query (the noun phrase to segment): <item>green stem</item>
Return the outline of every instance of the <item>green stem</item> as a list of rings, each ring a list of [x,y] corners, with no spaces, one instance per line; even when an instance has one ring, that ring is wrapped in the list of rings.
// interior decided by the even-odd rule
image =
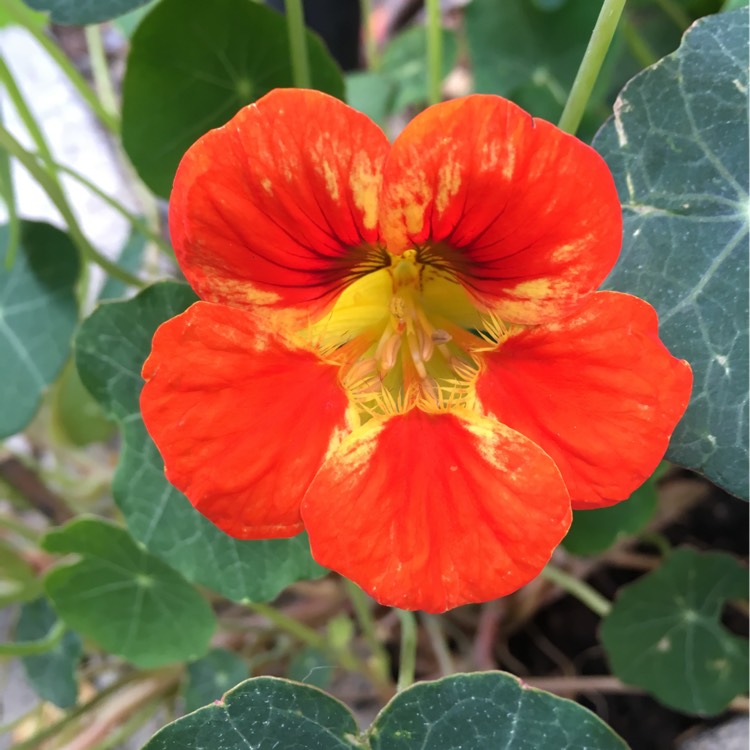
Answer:
[[[18,215],[16,199],[11,170],[9,154],[0,151],[0,195],[6,207],[8,215],[8,240],[4,265],[7,270],[11,269],[14,264],[20,242],[20,219]],[[0,126],[5,124],[4,113],[0,104]]]
[[[360,0],[360,9],[363,25],[363,30],[365,45],[365,53],[367,66],[370,71],[379,71],[381,64],[381,60],[377,42],[372,24],[372,4],[371,0]]]
[[[626,0],[604,0],[603,4],[560,120],[559,127],[568,133],[575,134],[579,126],[587,104],[621,16]]]
[[[69,175],[92,192],[104,202],[116,211],[135,228],[151,241],[155,243],[164,253],[173,257],[173,249],[158,232],[153,229],[147,222],[129,211],[116,200],[103,191],[95,184],[75,170],[57,162],[53,162],[52,166],[57,170]]]
[[[302,0],[285,0],[286,16],[294,85],[298,88],[311,88],[311,79],[307,47],[307,43]]]
[[[326,653],[333,657],[346,670],[363,674],[383,693],[387,694],[390,687],[386,679],[350,652],[333,648],[326,638],[313,629],[286,615],[277,609],[267,604],[261,603],[250,603],[246,605],[252,610],[263,616],[279,629],[293,636],[302,642]]]
[[[44,653],[52,649],[62,638],[65,632],[65,625],[61,620],[57,620],[45,637],[33,641],[9,643],[0,643],[0,657],[11,657],[33,655]]]
[[[453,660],[448,647],[442,625],[439,617],[426,613],[422,613],[421,620],[426,632],[435,655],[441,674],[445,676],[455,672]]]
[[[661,9],[680,30],[684,31],[692,22],[691,18],[675,0],[656,0],[657,4]]]
[[[36,155],[24,149],[21,145],[4,127],[0,126],[0,148],[4,149],[21,163],[46,192],[62,216],[68,227],[69,235],[81,253],[83,259],[98,265],[113,277],[127,284],[141,288],[147,285],[141,279],[122,269],[92,246],[83,233],[61,187],[57,181],[56,176],[45,169],[37,160]]]
[[[417,636],[417,632],[416,621],[413,613],[405,610],[397,610],[401,626],[401,638],[400,647],[399,670],[397,685],[397,691],[401,691],[413,684],[415,675]]]
[[[604,617],[610,612],[612,605],[609,601],[586,582],[552,565],[546,565],[541,574],[550,581],[580,601],[599,616]]]
[[[381,674],[383,679],[387,679],[390,669],[390,660],[387,652],[378,638],[368,599],[362,590],[356,584],[344,578],[344,584],[349,598],[351,602],[361,629],[371,651],[375,669]]]
[[[621,22],[621,30],[625,41],[629,48],[631,53],[638,63],[644,68],[649,67],[657,62],[658,58],[646,40],[633,22],[627,15],[623,15]]]
[[[62,70],[70,82],[105,126],[113,133],[119,132],[119,121],[101,105],[95,93],[67,56],[46,33],[45,29],[41,27],[36,14],[22,2],[14,0],[0,0],[0,8],[11,21],[25,28],[30,33],[52,58]]]
[[[84,31],[87,44],[92,73],[96,92],[103,109],[116,119],[119,110],[117,96],[110,75],[109,67],[102,39],[100,26],[96,25],[85,26]]]
[[[428,103],[437,105],[442,99],[442,36],[440,0],[426,0],[426,15],[428,85]]]

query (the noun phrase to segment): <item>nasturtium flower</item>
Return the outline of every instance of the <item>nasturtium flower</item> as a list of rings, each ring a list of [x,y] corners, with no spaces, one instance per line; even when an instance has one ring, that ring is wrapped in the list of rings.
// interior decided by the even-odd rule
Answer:
[[[170,227],[178,263],[201,300],[157,329],[144,372],[143,417],[165,461],[167,476],[205,516],[231,536],[244,539],[286,538],[306,529],[315,560],[353,580],[383,604],[433,612],[507,595],[537,576],[570,525],[571,509],[604,507],[624,499],[653,472],[688,401],[692,378],[688,364],[673,357],[658,339],[656,312],[635,296],[596,290],[618,259],[622,230],[619,200],[606,164],[590,147],[498,96],[470,96],[431,107],[411,121],[392,145],[372,120],[335,99],[315,91],[276,90],[239,112],[228,124],[203,136],[185,155],[176,174],[170,209]]]

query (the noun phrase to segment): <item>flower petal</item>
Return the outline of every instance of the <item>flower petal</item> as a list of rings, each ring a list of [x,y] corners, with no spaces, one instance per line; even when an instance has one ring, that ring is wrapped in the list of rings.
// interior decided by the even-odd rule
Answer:
[[[474,295],[503,319],[526,324],[554,320],[574,310],[581,296],[597,288],[618,257],[622,236],[621,210],[614,182],[604,161],[593,149],[545,121],[533,118],[514,104],[500,97],[475,95],[433,106],[412,120],[396,140],[385,165],[381,210],[381,234],[391,252],[399,253],[410,247],[423,246],[436,264],[449,267]]]
[[[569,527],[571,514],[567,491],[553,462],[535,444],[499,423],[467,412],[431,414],[416,409],[382,420],[371,420],[331,452],[302,502],[302,514],[316,561],[350,578],[383,604],[437,613],[466,603],[490,600],[516,590],[538,574]]]
[[[569,489],[574,509],[603,507],[627,498],[653,472],[667,449],[669,438],[687,406],[692,384],[690,365],[673,357],[659,340],[657,315],[648,303],[626,294],[602,292],[591,295],[579,313],[559,323],[513,331],[497,350],[485,356],[485,368],[477,383],[477,393],[485,409],[500,421],[532,439],[555,460]]]
[[[311,352],[287,348],[279,339],[259,333],[253,315],[230,307],[198,302],[182,314],[164,323],[156,332],[151,353],[142,370],[146,382],[140,399],[144,422],[164,458],[168,480],[188,496],[197,509],[228,534],[240,538],[267,538],[291,536],[303,530],[299,509],[301,498],[322,462],[334,431],[345,429],[346,396],[337,381],[337,367],[320,362]]]
[[[377,240],[378,195],[382,165],[390,145],[382,132],[370,119],[334,98],[314,90],[275,90],[241,111],[223,127],[209,132],[191,147],[179,166],[170,203],[170,228],[177,258],[189,282],[204,300],[242,307],[303,308],[306,318],[317,308],[324,309],[341,284],[365,264],[383,260],[369,245]]]

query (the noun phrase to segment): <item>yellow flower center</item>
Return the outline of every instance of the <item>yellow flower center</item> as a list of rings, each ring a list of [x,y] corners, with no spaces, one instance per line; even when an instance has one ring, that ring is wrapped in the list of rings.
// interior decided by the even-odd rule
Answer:
[[[390,265],[359,278],[344,290],[329,314],[312,326],[311,333],[313,340],[327,356],[342,365],[341,380],[357,407],[365,414],[379,414],[405,410],[417,403],[434,409],[452,406],[472,406],[473,384],[479,365],[475,353],[488,348],[488,319],[486,314],[449,273],[435,265],[422,262],[418,250],[412,249],[390,257]]]

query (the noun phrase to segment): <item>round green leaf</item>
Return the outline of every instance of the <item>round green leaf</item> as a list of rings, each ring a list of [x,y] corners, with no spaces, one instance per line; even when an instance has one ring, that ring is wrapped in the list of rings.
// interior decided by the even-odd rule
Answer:
[[[216,623],[212,610],[203,597],[174,570],[136,544],[126,531],[107,522],[91,518],[80,518],[47,533],[42,544],[51,553],[80,555],[82,559],[71,564],[60,564],[47,574],[44,582],[46,594],[65,623],[83,635],[92,639],[109,652],[122,657],[142,668],[152,668],[197,657],[205,653]]]
[[[151,1],[149,0],[25,0],[26,4],[36,10],[49,12],[52,21],[59,24],[80,25],[99,23],[124,14]]]
[[[143,750],[201,750],[217,748],[224,750],[268,750],[293,749],[350,750],[363,747],[356,740],[358,733],[354,718],[343,704],[315,688],[275,678],[263,677],[248,680],[226,694],[224,699],[180,719],[162,729],[144,746]]]
[[[185,711],[192,712],[218,699],[231,688],[248,678],[248,667],[244,660],[232,652],[218,648],[212,650],[202,658],[188,665],[188,680],[184,691]]]
[[[748,11],[742,10],[704,18],[691,27],[678,50],[633,79],[622,91],[615,105],[615,117],[602,128],[594,143],[613,171],[623,206],[625,240],[621,257],[607,285],[642,297],[652,303],[660,314],[660,335],[674,354],[689,361],[694,372],[694,389],[689,409],[674,433],[667,458],[697,470],[738,496],[748,498],[748,142]]]
[[[78,308],[75,291],[80,266],[76,249],[66,234],[47,224],[23,221],[20,226],[20,244],[11,267],[6,264],[9,233],[7,226],[0,226],[0,361],[2,365],[2,387],[0,391],[0,438],[12,435],[25,427],[34,415],[47,388],[56,378],[69,355],[71,339],[78,319]]]
[[[393,81],[377,72],[366,72],[358,71],[346,74],[346,100],[349,105],[367,115],[371,119],[382,126],[387,116],[393,109],[392,104],[395,88]]]
[[[369,732],[371,750],[497,750],[534,750],[538,749],[571,750],[626,750],[626,744],[595,715],[575,702],[557,697],[539,690],[526,688],[517,678],[505,673],[479,673],[453,676],[434,682],[417,684],[397,695],[381,712]]]
[[[76,704],[78,689],[76,671],[82,652],[82,644],[80,638],[73,631],[67,630],[49,651],[39,654],[23,656],[22,661],[27,679],[39,697],[62,708],[68,708]],[[15,640],[20,642],[37,641],[46,637],[58,621],[58,617],[45,598],[41,598],[23,605],[15,631]]]
[[[144,182],[159,195],[168,197],[179,160],[190,145],[208,130],[222,125],[243,106],[257,99],[272,89],[293,86],[288,37],[285,19],[275,11],[249,0],[162,0],[141,22],[133,35],[123,88],[122,136],[125,149]],[[344,83],[340,72],[319,38],[308,32],[307,43],[313,87],[343,99]]]
[[[620,539],[635,534],[646,525],[656,510],[657,498],[655,482],[650,478],[625,501],[610,507],[592,510],[574,511],[572,524],[562,544],[571,553],[581,555],[595,555],[606,551]]]
[[[312,560],[306,535],[288,539],[253,541],[239,541],[226,535],[196,511],[185,497],[166,481],[161,458],[140,417],[139,396],[143,383],[140,374],[142,364],[150,351],[153,334],[161,323],[185,310],[197,298],[186,284],[164,282],[150,287],[128,301],[103,304],[82,324],[76,339],[76,361],[82,381],[108,414],[122,425],[123,446],[113,486],[114,496],[134,537],[193,582],[202,584],[234,600],[269,601],[293,581],[320,577],[326,572]]]
[[[747,597],[748,573],[737,560],[723,553],[700,553],[687,549],[675,550],[658,569],[645,575],[636,582],[621,589],[609,615],[603,621],[600,635],[614,674],[623,681],[646,689],[664,704],[682,711],[706,715],[717,714],[724,710],[733,698],[747,690],[748,641],[729,632],[720,622],[721,609],[727,600]]]

